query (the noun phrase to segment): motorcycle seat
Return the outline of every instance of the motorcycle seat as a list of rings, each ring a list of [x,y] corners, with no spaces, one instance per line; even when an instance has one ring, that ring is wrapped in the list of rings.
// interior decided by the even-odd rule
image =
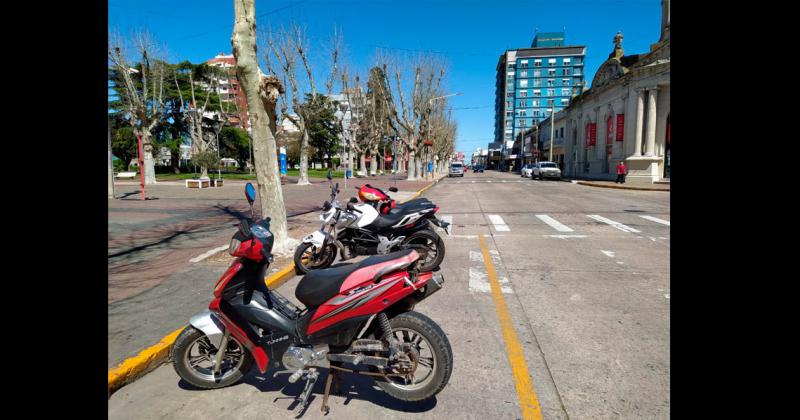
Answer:
[[[369,228],[384,229],[392,226],[400,222],[405,215],[429,208],[431,209],[435,208],[435,204],[426,199],[415,199],[397,206],[387,214],[383,215],[380,215],[369,225],[365,227]]]
[[[343,286],[350,276],[361,269],[373,267],[374,270],[366,269],[361,274],[365,276],[375,276],[380,273],[380,268],[376,266],[395,261],[408,265],[419,257],[413,249],[406,249],[382,255],[371,256],[359,262],[326,269],[313,270],[304,276],[300,281],[295,291],[296,298],[308,308],[315,308],[340,292]],[[394,264],[384,264],[388,267],[394,267]]]

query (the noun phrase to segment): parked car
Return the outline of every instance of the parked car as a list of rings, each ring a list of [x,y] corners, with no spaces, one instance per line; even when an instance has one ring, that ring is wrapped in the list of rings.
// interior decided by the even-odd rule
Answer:
[[[552,178],[561,179],[561,171],[557,164],[553,162],[539,162],[534,165],[532,169],[531,176],[532,179],[537,177],[541,180],[545,178]]]
[[[522,167],[520,172],[522,177],[531,177],[531,172],[534,165],[535,164],[527,164]]]
[[[463,163],[459,162],[452,162],[450,165],[450,169],[447,177],[458,176],[464,177],[464,167]]]
[[[478,172],[483,173],[484,171],[484,170],[483,166],[479,165],[475,165],[473,168],[473,172],[475,173]]]

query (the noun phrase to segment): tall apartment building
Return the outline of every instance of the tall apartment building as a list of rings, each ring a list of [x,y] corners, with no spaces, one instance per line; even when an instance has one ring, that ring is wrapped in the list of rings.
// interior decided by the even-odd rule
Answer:
[[[226,103],[229,107],[228,118],[232,125],[250,131],[249,116],[247,112],[247,103],[244,93],[241,89],[236,74],[236,60],[233,54],[227,55],[221,53],[206,62],[211,66],[219,67],[225,70],[226,76],[217,79],[217,91],[222,101]]]
[[[584,64],[586,46],[564,46],[565,37],[563,31],[562,32],[537,33],[530,48],[507,50],[499,57],[497,68],[495,114],[495,142],[502,142],[503,161],[506,165],[523,160],[520,151],[513,149],[514,140],[518,134],[540,122],[549,116],[554,108],[556,112],[569,105],[571,99],[585,91]]]

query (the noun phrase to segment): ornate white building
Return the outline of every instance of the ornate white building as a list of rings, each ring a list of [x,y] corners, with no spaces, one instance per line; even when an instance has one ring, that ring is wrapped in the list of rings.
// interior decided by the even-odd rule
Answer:
[[[564,170],[565,176],[612,180],[616,178],[616,166],[621,159],[628,165],[628,181],[650,183],[669,178],[670,78],[669,0],[662,0],[661,36],[658,42],[652,45],[649,53],[625,56],[622,47],[622,34],[618,33],[614,39],[615,48],[596,73],[589,90],[574,98],[569,107],[558,113],[555,120],[565,119],[564,151],[566,164]]]

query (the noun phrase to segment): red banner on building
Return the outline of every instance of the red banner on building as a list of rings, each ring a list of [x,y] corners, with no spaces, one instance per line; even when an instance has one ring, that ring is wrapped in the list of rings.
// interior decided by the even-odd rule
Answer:
[[[596,138],[597,130],[597,124],[595,123],[589,123],[589,137],[589,145],[591,146],[595,146],[597,137]]]
[[[624,114],[617,114],[616,130],[616,141],[623,141],[624,133]]]
[[[613,123],[613,117],[609,116],[606,121],[606,145],[611,145],[613,141],[612,139],[614,126]]]

